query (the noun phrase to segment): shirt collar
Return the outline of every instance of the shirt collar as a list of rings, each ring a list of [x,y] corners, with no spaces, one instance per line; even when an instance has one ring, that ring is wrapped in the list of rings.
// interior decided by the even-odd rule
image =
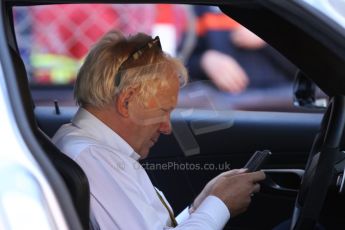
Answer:
[[[89,112],[85,109],[80,107],[75,115],[72,120],[72,124],[80,128],[86,132],[92,137],[97,140],[113,148],[120,150],[121,154],[124,154],[136,160],[140,159],[140,155],[136,153],[132,147],[121,137],[95,116]]]

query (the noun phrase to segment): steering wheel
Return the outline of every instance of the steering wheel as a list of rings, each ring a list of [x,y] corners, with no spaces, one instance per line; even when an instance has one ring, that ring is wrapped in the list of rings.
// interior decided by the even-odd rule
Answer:
[[[339,153],[340,144],[345,124],[345,96],[333,96],[323,117],[320,129],[315,139],[310,153],[301,185],[295,204],[290,230],[310,230],[314,229],[322,209],[330,184],[334,177],[334,166],[335,160]]]

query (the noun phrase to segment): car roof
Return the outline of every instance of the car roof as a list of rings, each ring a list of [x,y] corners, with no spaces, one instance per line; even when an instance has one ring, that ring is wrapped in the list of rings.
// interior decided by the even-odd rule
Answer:
[[[306,75],[310,78],[329,96],[345,94],[345,78],[343,75],[343,67],[345,63],[345,42],[344,44],[345,33],[343,28],[309,5],[302,1],[283,1],[267,0],[263,1],[257,0],[233,0],[197,1],[193,0],[185,1],[176,1],[172,0],[158,1],[151,0],[145,2],[156,3],[174,3],[219,5],[222,11],[255,33],[276,49],[293,63]],[[5,7],[7,8],[7,12],[11,12],[11,7],[15,5],[32,5],[62,3],[72,3],[67,0],[4,0]],[[112,1],[80,0],[73,3],[143,3],[146,1]]]

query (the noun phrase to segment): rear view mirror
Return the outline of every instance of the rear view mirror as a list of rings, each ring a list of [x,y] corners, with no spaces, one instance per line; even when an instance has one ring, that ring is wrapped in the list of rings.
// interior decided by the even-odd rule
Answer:
[[[327,107],[328,101],[327,96],[324,94],[322,92],[311,79],[306,76],[303,72],[299,70],[296,75],[294,82],[293,91],[294,98],[293,99],[293,104],[298,107],[317,109],[324,109]]]

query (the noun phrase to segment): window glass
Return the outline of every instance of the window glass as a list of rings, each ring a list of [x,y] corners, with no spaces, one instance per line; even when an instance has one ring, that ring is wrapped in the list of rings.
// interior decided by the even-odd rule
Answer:
[[[223,14],[216,6],[204,6],[153,4],[65,4],[26,7],[15,7],[13,12],[16,36],[19,49],[26,66],[30,83],[35,90],[33,94],[37,104],[51,103],[55,98],[65,105],[75,105],[72,96],[72,88],[78,70],[91,46],[105,33],[112,29],[117,29],[128,35],[143,32],[154,36],[159,34],[163,50],[171,55],[181,58],[188,68],[190,76],[190,83],[180,91],[179,107],[254,110],[285,111],[295,110],[292,105],[293,92],[292,85],[297,68],[258,37],[232,19]]]

